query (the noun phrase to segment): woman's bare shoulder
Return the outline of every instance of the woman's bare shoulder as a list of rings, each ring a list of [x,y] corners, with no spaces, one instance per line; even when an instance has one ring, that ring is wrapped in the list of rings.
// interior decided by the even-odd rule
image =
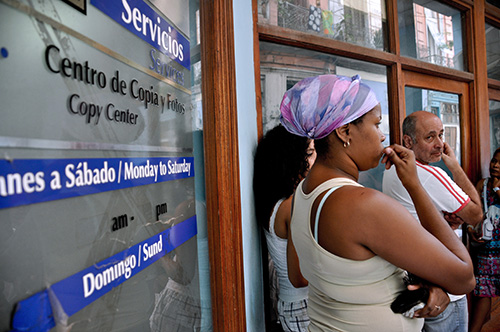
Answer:
[[[353,216],[357,216],[361,219],[368,217],[373,221],[380,220],[385,222],[402,217],[406,218],[410,218],[410,214],[401,204],[391,197],[375,189],[366,187],[346,186],[343,190],[338,193],[334,204],[336,208],[342,207],[342,210],[345,211]],[[356,218],[350,219],[355,220]]]
[[[479,192],[481,192],[485,181],[486,181],[486,178],[483,178],[479,180],[476,185],[476,190]]]
[[[360,186],[345,186],[342,197],[347,200],[352,201],[352,205],[360,202],[367,204],[375,203],[376,204],[392,204],[396,201],[394,199],[378,190],[372,188]]]
[[[278,208],[277,214],[280,218],[289,219],[290,219],[291,213],[292,203],[293,195],[283,200]]]

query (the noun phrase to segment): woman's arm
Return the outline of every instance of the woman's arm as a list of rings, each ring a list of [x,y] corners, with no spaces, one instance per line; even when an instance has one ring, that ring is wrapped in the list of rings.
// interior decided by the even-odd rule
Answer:
[[[453,231],[442,217],[433,223],[428,221],[424,222],[430,230],[427,230],[420,226],[410,213],[396,201],[388,197],[370,198],[366,208],[373,207],[372,222],[360,233],[360,242],[376,254],[390,262],[432,283],[440,286],[450,293],[455,294],[465,294],[471,291],[475,285],[472,262],[466,249]],[[430,200],[426,205],[429,210],[437,210]],[[364,208],[360,215],[369,215]]]
[[[303,276],[300,269],[298,257],[292,240],[291,231],[289,231],[289,235],[287,245],[287,257],[288,273],[288,277],[292,285],[297,288],[308,286],[308,282]]]
[[[391,198],[375,191],[371,191],[369,195],[365,195],[367,203],[360,213],[365,215],[371,208],[374,221],[364,234],[367,247],[388,261],[442,287],[452,294],[461,294],[468,293],[475,285],[472,263],[468,251],[438,211],[419,181],[416,172],[414,155],[412,151],[396,145],[386,151],[385,160],[389,159],[391,164],[395,165],[399,177],[412,198],[423,229],[402,205]]]
[[[290,226],[292,210],[292,205],[293,195],[284,201],[279,208],[276,220],[277,223],[279,218],[281,221],[275,225],[275,230],[277,235],[284,238],[287,238],[287,265],[288,277],[293,286],[297,288],[304,287],[308,285],[308,281],[304,278],[300,270],[299,261],[292,239]],[[281,224],[283,226],[277,226]],[[282,228],[280,232],[280,228]]]
[[[288,239],[288,233],[291,216],[292,200],[293,195],[282,201],[282,202],[278,208],[275,218],[274,225],[274,229],[275,233],[279,238],[284,239]]]

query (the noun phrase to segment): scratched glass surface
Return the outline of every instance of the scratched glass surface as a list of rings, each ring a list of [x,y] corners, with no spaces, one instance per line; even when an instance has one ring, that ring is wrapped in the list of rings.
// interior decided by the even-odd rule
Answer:
[[[143,259],[158,254],[168,243],[158,241],[136,253],[131,248],[196,217],[196,234],[149,266],[118,285],[72,315],[67,316],[54,301],[48,304],[58,326],[50,330],[93,331],[158,331],[173,328],[192,331],[212,331],[203,165],[203,124],[201,105],[198,5],[196,1],[172,3],[172,11],[153,0],[152,8],[167,21],[169,15],[180,15],[169,22],[190,40],[193,60],[188,70],[159,52],[99,11],[88,0],[86,16],[62,1],[49,0],[40,2],[24,1],[0,4],[0,29],[4,38],[0,61],[2,116],[0,123],[0,155],[2,160],[11,161],[22,159],[45,160],[49,159],[144,158],[195,157],[195,177],[59,199],[56,190],[49,201],[0,209],[0,317],[0,332],[12,329],[12,316],[18,303],[90,267],[95,267],[118,253]],[[28,175],[23,185],[3,182],[7,177],[0,168],[0,192],[32,189]],[[96,275],[81,280],[87,295],[97,292],[103,279]],[[75,68],[82,68],[82,76],[74,78]],[[45,183],[48,187],[53,177],[46,173]],[[169,70],[168,78],[162,70]]]
[[[192,117],[190,104],[191,72],[127,30],[90,4],[86,16],[60,1],[44,1],[31,4],[39,16],[26,15],[23,11],[2,4],[2,24],[6,27],[23,27],[15,29],[7,28],[9,39],[3,44],[9,55],[1,60],[0,76],[4,82],[0,95],[3,103],[0,135],[16,142],[21,138],[91,144],[118,144],[161,147],[170,151],[186,150],[192,147],[192,134],[183,129],[191,125]]]

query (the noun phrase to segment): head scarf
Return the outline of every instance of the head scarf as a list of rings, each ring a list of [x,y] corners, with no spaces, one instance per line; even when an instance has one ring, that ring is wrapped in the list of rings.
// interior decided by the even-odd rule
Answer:
[[[280,120],[284,127],[291,133],[313,139],[320,139],[327,136],[336,129],[359,118],[379,104],[374,92],[366,84],[362,83],[358,74],[350,78],[345,76],[329,75],[321,75],[315,77],[305,78],[296,84],[284,94],[280,107],[281,114]]]

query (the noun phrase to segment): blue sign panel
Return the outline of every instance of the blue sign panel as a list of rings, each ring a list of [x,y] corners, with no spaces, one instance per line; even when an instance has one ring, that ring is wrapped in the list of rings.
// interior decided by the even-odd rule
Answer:
[[[35,332],[48,331],[55,326],[56,317],[54,312],[55,308],[59,315],[65,315],[69,317],[137,274],[197,234],[196,215],[188,219],[105,260],[97,263],[71,276],[52,285],[48,289],[33,295],[17,304],[13,320],[13,331],[30,331]]]
[[[148,5],[141,0],[103,1],[105,0],[91,0],[91,4],[93,5],[128,30],[180,64],[190,71],[190,43],[185,37],[157,13]]]
[[[194,157],[173,157],[171,158],[109,158],[81,159],[32,159],[0,160],[0,209],[29,204],[97,193],[126,188],[151,184],[190,177],[194,177]]]

